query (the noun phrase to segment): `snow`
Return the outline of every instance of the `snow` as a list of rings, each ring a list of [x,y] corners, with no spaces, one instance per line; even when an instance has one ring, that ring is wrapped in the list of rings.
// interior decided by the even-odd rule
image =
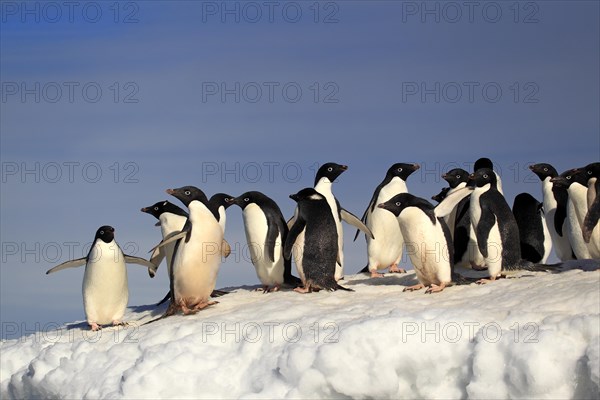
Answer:
[[[356,292],[322,292],[303,295],[289,291],[266,294],[254,291],[254,287],[228,288],[233,292],[218,299],[220,303],[192,316],[178,315],[140,326],[164,312],[165,307],[131,306],[124,317],[132,326],[105,329],[98,333],[90,332],[83,322],[1,342],[0,398],[442,398],[599,398],[600,390],[600,269],[571,270],[558,274],[526,273],[486,285],[451,286],[439,294],[425,295],[423,291],[402,292],[403,287],[416,283],[414,272],[370,280],[364,275],[348,276],[343,284]]]

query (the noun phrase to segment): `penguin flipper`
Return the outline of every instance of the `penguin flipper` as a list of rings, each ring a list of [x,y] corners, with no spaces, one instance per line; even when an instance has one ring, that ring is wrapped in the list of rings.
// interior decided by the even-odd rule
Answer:
[[[267,218],[268,229],[267,230],[266,242],[265,243],[268,256],[271,262],[275,262],[275,248],[277,237],[279,236],[280,232],[279,233],[280,228],[277,224],[277,222],[271,219]],[[281,232],[282,236],[283,238],[283,232]],[[280,227],[283,229],[283,226]]]
[[[155,250],[164,246],[170,243],[174,242],[183,238],[188,234],[188,229],[187,231],[184,226],[184,230],[180,231],[173,232],[165,237],[159,244],[151,249],[150,252],[154,254]]]
[[[298,236],[304,229],[307,222],[299,216],[295,221],[288,234],[286,240],[284,248],[284,259],[288,260],[291,258],[291,254],[295,243]]]
[[[135,264],[141,265],[147,267],[149,271],[149,273],[153,278],[153,273],[150,271],[156,271],[156,265],[150,261],[147,260],[143,258],[124,254],[124,259],[126,263]]]
[[[221,249],[221,253],[223,257],[227,258],[231,253],[231,247],[229,243],[224,239],[223,238]]]
[[[151,255],[150,260],[150,262],[156,267],[151,271],[149,268],[149,273],[151,277],[155,277],[154,276],[158,268],[162,261],[166,256],[166,252],[164,247],[158,247],[160,248],[155,248]]]
[[[156,222],[154,226],[159,227],[161,226],[161,222],[159,221],[157,222]]]
[[[480,251],[484,258],[488,258],[488,240],[489,234],[496,221],[495,215],[491,211],[487,209],[482,208],[482,211],[480,219],[475,230],[477,242]]]
[[[288,229],[292,229],[291,228],[293,225],[295,221],[296,217],[295,215],[291,217],[286,223],[288,227]]]
[[[344,209],[345,208],[340,208],[341,219],[349,224],[354,226],[368,235],[374,240],[374,236],[370,229],[357,217],[350,212]]]
[[[434,208],[435,216],[444,218],[451,213],[460,202],[462,200],[466,197],[470,195],[473,190],[470,186],[466,186],[460,189],[459,189],[448,195]]]
[[[600,218],[600,195],[597,195],[590,207],[585,217],[582,225],[582,229],[583,237],[586,243],[590,243],[592,233],[597,225]]]
[[[87,262],[87,257],[83,257],[83,258],[76,259],[64,262],[50,269],[45,273],[48,274],[59,271],[64,269],[71,268],[79,267],[85,265]]]

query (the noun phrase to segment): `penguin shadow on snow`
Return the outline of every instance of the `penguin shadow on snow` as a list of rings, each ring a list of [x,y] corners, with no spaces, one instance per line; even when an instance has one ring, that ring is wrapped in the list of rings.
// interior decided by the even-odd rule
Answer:
[[[384,275],[386,276],[379,278],[372,278],[366,274],[358,274],[360,275],[364,275],[364,279],[357,279],[343,283],[347,286],[365,285],[366,286],[411,286],[417,284],[418,280],[415,274],[409,274],[403,274],[400,276],[397,274]]]

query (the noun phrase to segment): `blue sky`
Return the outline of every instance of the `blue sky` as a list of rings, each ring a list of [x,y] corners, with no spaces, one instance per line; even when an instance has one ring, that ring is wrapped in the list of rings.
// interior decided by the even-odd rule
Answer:
[[[428,198],[445,185],[438,175],[455,166],[467,168],[480,156],[490,157],[501,172],[508,201],[524,190],[541,199],[539,182],[528,173],[527,164],[548,161],[561,171],[600,159],[599,4],[591,1],[481,2],[470,12],[462,2],[325,1],[274,2],[272,16],[262,2],[139,1],[127,2],[81,2],[72,12],[60,2],[1,2],[0,68],[0,153],[2,162],[0,304],[2,322],[17,323],[21,329],[84,319],[81,296],[82,269],[46,276],[44,271],[68,258],[70,248],[78,258],[99,225],[114,225],[118,242],[141,257],[161,239],[153,219],[138,209],[169,197],[164,189],[193,183],[210,195],[219,191],[236,195],[256,189],[274,198],[288,217],[295,206],[287,195],[312,184],[316,165],[333,160],[350,166],[333,188],[343,206],[360,215],[388,167],[395,162],[418,162],[424,167],[409,179],[409,191]],[[150,304],[162,297],[168,284],[164,266],[152,281],[141,266],[129,266],[130,305]],[[222,265],[217,287],[259,283],[247,256],[240,251]],[[352,242],[353,230],[346,229],[346,266],[351,273],[366,265],[365,241]],[[240,209],[229,209],[226,239],[243,250],[245,243]]]

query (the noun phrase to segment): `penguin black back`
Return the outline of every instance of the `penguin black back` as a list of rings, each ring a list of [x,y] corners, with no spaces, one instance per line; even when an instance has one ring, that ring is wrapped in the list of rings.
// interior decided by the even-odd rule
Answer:
[[[544,244],[544,232],[542,218],[542,204],[528,193],[521,193],[515,197],[512,210],[514,216],[519,230],[519,234],[521,250],[521,257],[526,260],[530,261],[534,263],[539,263],[542,259],[545,253]]]

